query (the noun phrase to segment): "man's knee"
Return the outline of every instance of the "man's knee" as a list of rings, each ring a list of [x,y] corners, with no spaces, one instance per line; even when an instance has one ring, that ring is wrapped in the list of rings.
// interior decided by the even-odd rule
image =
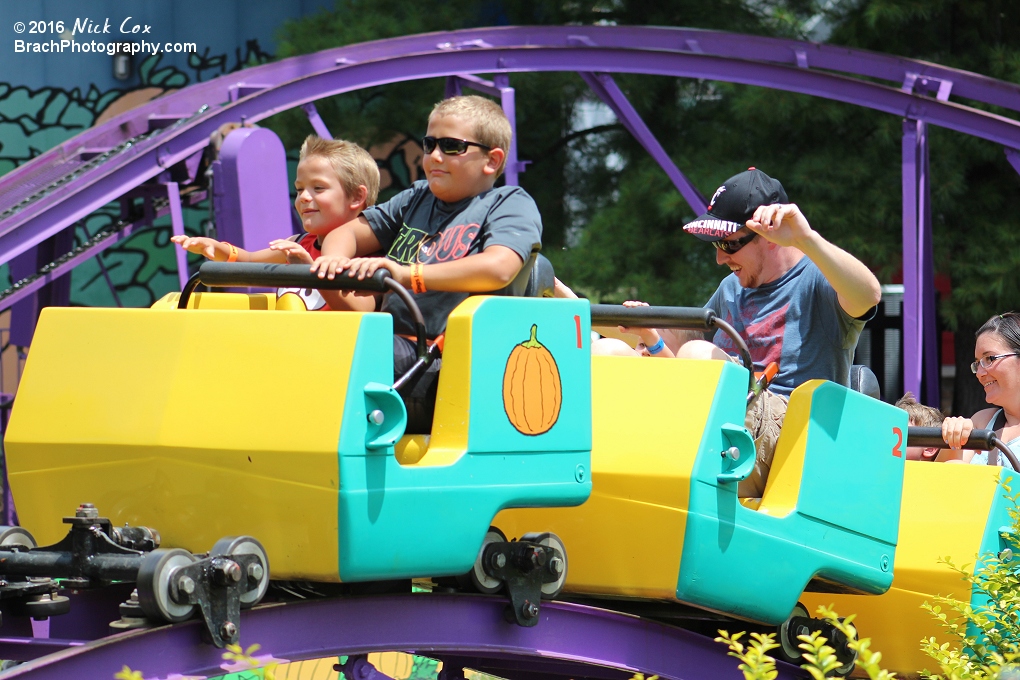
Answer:
[[[691,340],[682,345],[675,356],[678,358],[708,360],[729,360],[729,356],[721,349],[712,343],[704,340]]]

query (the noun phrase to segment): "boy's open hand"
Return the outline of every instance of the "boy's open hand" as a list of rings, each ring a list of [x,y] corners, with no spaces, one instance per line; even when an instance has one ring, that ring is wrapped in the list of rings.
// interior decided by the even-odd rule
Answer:
[[[618,326],[619,332],[636,335],[641,338],[642,343],[646,346],[652,346],[658,341],[659,337],[657,332],[650,328]],[[624,307],[632,308],[645,306],[649,306],[648,303],[640,301],[625,301],[623,304]]]
[[[216,248],[220,242],[214,239],[203,237],[192,237],[184,235],[175,235],[171,237],[171,241],[179,245],[189,252],[200,254],[211,260],[215,260]]]
[[[333,256],[321,255],[310,265],[310,271],[317,274],[320,279],[333,280],[337,274],[343,272],[347,267],[351,259],[344,256]]]
[[[372,277],[379,268],[388,270],[392,278],[405,287],[410,286],[410,268],[385,257],[352,258],[347,265],[348,275],[361,280]]]
[[[308,252],[296,242],[288,239],[278,239],[270,242],[269,249],[283,253],[286,257],[289,264],[313,264],[314,260]]]

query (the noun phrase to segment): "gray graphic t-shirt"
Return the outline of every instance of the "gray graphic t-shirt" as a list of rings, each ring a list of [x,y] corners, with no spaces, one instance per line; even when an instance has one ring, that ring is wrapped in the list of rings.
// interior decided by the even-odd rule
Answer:
[[[773,360],[779,365],[779,371],[769,389],[775,393],[788,396],[795,387],[810,379],[825,379],[847,386],[855,348],[864,323],[875,314],[874,308],[858,320],[848,315],[839,305],[836,293],[817,267],[804,256],[797,264],[776,281],[754,288],[742,288],[735,274],[726,277],[705,306],[714,310],[719,317],[733,325],[748,346],[756,371],[761,371]],[[731,355],[737,355],[738,351],[729,336],[722,331],[717,331],[712,339],[715,344]]]
[[[493,189],[455,203],[446,203],[436,198],[429,189],[427,180],[421,180],[383,204],[368,209],[363,214],[389,258],[406,265],[416,261],[425,264],[448,262],[481,252],[489,246],[500,245],[512,249],[527,263],[533,250],[540,247],[542,230],[541,217],[533,199],[521,187],[507,186]],[[445,331],[448,314],[469,294],[433,291],[420,294],[412,293],[423,314],[430,340]],[[382,310],[393,314],[395,334],[415,335],[413,319],[403,302],[396,295],[387,295]]]

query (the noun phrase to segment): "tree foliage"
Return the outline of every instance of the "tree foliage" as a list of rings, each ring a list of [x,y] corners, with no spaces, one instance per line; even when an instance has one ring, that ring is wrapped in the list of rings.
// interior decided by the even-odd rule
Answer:
[[[901,118],[859,107],[772,89],[680,78],[620,74],[614,78],[677,165],[707,197],[728,177],[752,165],[780,179],[816,229],[872,266],[883,282],[897,281],[901,270]],[[584,106],[597,100],[575,73],[512,74],[518,105],[519,157],[532,162],[519,181],[537,199],[545,224],[545,251],[563,280],[595,300],[639,298],[660,304],[701,305],[727,271],[715,265],[713,248],[682,234],[681,226],[695,214],[643,148],[614,120],[581,125]],[[702,0],[594,0],[590,2],[479,0],[339,0],[332,11],[285,25],[279,55],[284,56],[386,37],[487,25],[589,23],[682,26],[798,38],[823,15],[833,28],[827,42],[932,61],[1020,83],[1020,8],[1008,0]],[[994,313],[1015,307],[1020,297],[1020,235],[1011,205],[1020,190],[1020,180],[997,145],[947,130],[930,127],[931,173],[936,270],[951,277],[952,295],[941,302],[941,315],[958,334],[964,364],[972,330]],[[397,84],[350,93],[317,104],[332,132],[370,145],[402,134],[413,140],[423,135],[428,110],[444,94],[442,80]],[[301,111],[291,111],[270,122],[293,148],[310,129]]]

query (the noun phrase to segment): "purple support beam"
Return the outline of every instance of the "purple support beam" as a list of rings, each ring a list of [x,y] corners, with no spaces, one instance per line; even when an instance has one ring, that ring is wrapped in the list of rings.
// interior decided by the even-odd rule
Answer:
[[[407,595],[328,599],[266,606],[243,612],[240,626],[242,647],[257,642],[274,658],[293,661],[340,655],[352,656],[387,650],[403,650],[441,657],[450,652],[459,662],[484,672],[489,662],[498,667],[514,662],[525,670],[533,665],[546,677],[586,677],[589,668],[593,677],[628,678],[637,672],[666,679],[715,678],[738,678],[740,674],[725,647],[704,636],[648,620],[604,610],[560,602],[543,603],[539,625],[530,629],[507,623],[502,616],[506,601],[496,597],[415,594]],[[201,622],[193,622],[122,634],[78,646],[35,660],[6,672],[5,678],[30,680],[109,679],[126,665],[150,678],[217,674],[222,668],[221,651],[201,642]],[[792,678],[797,669],[780,663],[780,678]],[[7,654],[8,645],[0,644],[0,655]]]
[[[460,77],[456,76],[448,76],[445,81],[444,99],[451,98],[457,96],[461,96],[462,92]]]
[[[54,189],[49,195],[26,205],[0,224],[0,260],[13,256],[124,193],[128,189],[192,155],[207,144],[209,135],[225,122],[244,118],[252,122],[322,97],[376,85],[469,72],[546,71],[550,70],[609,71],[723,80],[799,92],[865,106],[901,116],[918,119],[989,140],[1011,148],[1020,148],[1020,122],[963,106],[825,72],[687,53],[650,52],[644,49],[560,48],[531,47],[517,51],[478,49],[406,55],[395,59],[364,62],[300,78],[250,95],[233,104],[221,106],[163,132],[166,136],[143,140],[91,171]]]
[[[940,379],[941,359],[936,317],[935,302],[933,240],[931,216],[931,188],[930,159],[927,123],[918,122],[918,206],[919,210],[918,225],[918,269],[920,276],[918,284],[918,308],[921,313],[920,327],[922,340],[922,402],[939,408],[941,400]]]
[[[923,121],[907,120],[903,124],[902,151],[903,231],[903,273],[904,289],[903,312],[903,355],[904,389],[913,392],[924,403],[938,407],[940,403],[939,375],[940,361],[935,309],[934,272],[930,200],[930,176],[927,126]]]
[[[1004,150],[1007,159],[1016,171],[1020,174],[1020,151],[1007,147]]]
[[[302,106],[315,132],[320,138],[327,139],[334,139],[318,112],[314,103],[310,102]]]
[[[507,156],[504,172],[506,185],[519,185],[519,173],[524,172],[527,162],[518,161],[518,139],[516,121],[515,91],[509,84],[509,77],[505,75],[497,75],[492,82],[470,74],[459,74],[447,78],[445,97],[461,96],[464,86],[500,99],[502,108],[511,126],[511,142],[510,147],[507,151]]]
[[[158,98],[118,116],[102,126],[92,128],[37,157],[17,171],[0,178],[0,215],[51,181],[80,166],[79,153],[88,149],[108,149],[149,130],[149,116],[188,115],[207,102],[231,101],[294,79],[350,64],[433,50],[454,51],[491,48],[525,48],[576,44],[579,39],[610,48],[640,46],[651,51],[679,51],[791,65],[809,63],[811,68],[869,77],[901,85],[908,72],[952,81],[954,96],[1020,111],[1020,86],[980,75],[925,62],[838,46],[695,29],[634,27],[569,26],[565,27],[516,27],[484,28],[437,34],[417,35],[346,46],[258,66],[210,80]]]
[[[617,118],[663,169],[689,205],[695,216],[702,214],[706,208],[708,202],[692,183],[677,167],[611,76],[604,73],[596,73],[580,72],[579,74],[602,101],[613,110]]]
[[[917,177],[918,121],[905,120],[903,124],[902,147],[902,188],[903,204],[902,223],[904,296],[902,313],[904,390],[920,395],[921,377],[922,345],[921,312],[918,289],[920,282],[918,247],[918,206],[919,202]]]
[[[170,182],[166,184],[172,231],[173,236],[185,236],[185,229],[179,189],[177,182]],[[183,290],[190,276],[188,272],[187,261],[187,252],[182,248],[174,246],[174,251],[178,270],[178,274],[181,290]]]

